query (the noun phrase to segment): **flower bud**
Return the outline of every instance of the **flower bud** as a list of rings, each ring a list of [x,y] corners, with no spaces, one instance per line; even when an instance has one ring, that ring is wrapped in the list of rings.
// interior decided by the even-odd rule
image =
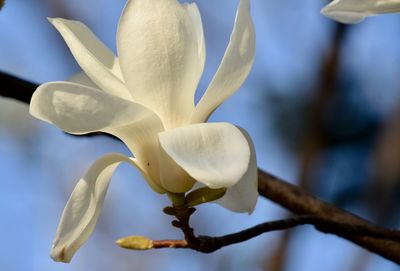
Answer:
[[[119,239],[116,242],[117,245],[123,248],[135,250],[145,250],[152,249],[153,247],[153,241],[144,236],[130,236]]]

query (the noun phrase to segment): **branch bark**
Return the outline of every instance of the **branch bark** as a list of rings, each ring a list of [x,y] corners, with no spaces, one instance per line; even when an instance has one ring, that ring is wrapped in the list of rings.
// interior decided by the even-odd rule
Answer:
[[[338,235],[343,234],[349,234],[353,236],[367,236],[385,239],[400,241],[400,231],[387,229],[374,226],[367,224],[363,225],[359,224],[349,224],[341,222],[335,222],[320,217],[312,216],[299,216],[275,221],[266,222],[244,230],[239,232],[218,237],[202,236],[195,236],[188,223],[188,219],[183,223],[186,228],[190,229],[188,235],[185,231],[185,240],[152,240],[150,245],[145,248],[148,249],[173,248],[182,248],[191,249],[205,253],[211,253],[224,247],[246,241],[262,234],[274,231],[285,230],[304,225],[312,225],[321,231]],[[135,246],[121,246],[128,249],[138,249],[135,243]],[[182,228],[182,226],[177,226],[178,228]],[[190,214],[185,217],[189,218]],[[141,246],[139,249],[143,249]]]
[[[0,71],[0,96],[11,98],[29,104],[32,96],[34,92],[38,86],[38,84],[27,81],[11,75]]]
[[[294,213],[300,215],[308,215],[315,216],[335,222],[357,225],[367,225],[375,227],[372,223],[356,215],[328,203],[295,186],[280,179],[264,171],[259,170],[259,176],[258,189],[260,194]],[[396,263],[400,264],[400,241],[386,239],[367,236],[356,236],[343,232],[336,234],[364,248]]]
[[[331,221],[332,223],[352,225],[356,227],[371,227],[379,229],[378,227],[360,217],[328,203],[295,186],[264,171],[259,170],[259,176],[258,189],[261,196],[265,197],[298,215],[303,215],[314,216],[326,221]],[[334,230],[316,226],[316,228],[324,232],[333,233],[385,258],[394,262],[400,264],[400,242],[395,240],[367,235],[354,234],[354,232],[335,232]],[[31,97],[37,86],[37,84],[17,78],[6,73],[0,71],[0,96],[16,99],[22,102],[29,104]]]

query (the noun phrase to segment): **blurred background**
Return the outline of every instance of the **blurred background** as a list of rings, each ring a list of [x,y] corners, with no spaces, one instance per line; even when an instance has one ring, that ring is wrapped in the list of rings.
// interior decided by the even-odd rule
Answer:
[[[348,26],[339,25],[318,14],[327,1],[317,0],[252,0],[252,12],[257,32],[257,47],[254,68],[241,90],[221,106],[213,115],[212,121],[227,121],[244,127],[251,135],[256,145],[259,167],[300,186],[335,204],[385,226],[398,228],[400,211],[400,42],[400,15],[388,15],[370,18],[358,25]],[[130,153],[121,143],[106,137],[72,137],[49,125],[31,118],[27,105],[0,97],[0,270],[18,271],[75,270],[184,270],[191,271],[208,270],[325,271],[344,270],[348,271],[400,270],[398,266],[337,237],[320,233],[308,226],[285,232],[270,233],[241,244],[228,247],[209,255],[187,250],[163,250],[139,252],[122,250],[114,244],[115,239],[128,235],[145,235],[154,239],[181,238],[180,232],[170,226],[171,219],[160,211],[169,201],[164,197],[153,193],[135,169],[122,165],[113,178],[99,222],[92,237],[78,252],[70,265],[53,262],[48,255],[61,212],[76,182],[95,159],[109,152]],[[84,21],[115,53],[115,36],[118,19],[125,1],[97,0],[9,0],[0,14],[0,70],[40,83],[55,80],[64,80],[79,69],[60,36],[47,21],[45,17],[60,17]],[[202,14],[207,45],[207,63],[197,97],[201,95],[217,68],[229,39],[238,0],[196,1]],[[221,235],[240,230],[265,221],[287,217],[289,213],[261,197],[252,216],[232,213],[214,204],[202,205],[191,220],[197,234]]]

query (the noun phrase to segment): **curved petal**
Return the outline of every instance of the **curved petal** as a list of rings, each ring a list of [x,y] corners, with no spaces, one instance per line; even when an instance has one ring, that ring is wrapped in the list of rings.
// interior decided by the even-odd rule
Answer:
[[[49,20],[62,36],[67,44],[73,55],[78,63],[85,72],[97,86],[111,94],[118,96],[125,99],[132,99],[130,94],[123,81],[118,59],[115,56],[85,25],[80,22],[58,18],[50,19]]]
[[[367,16],[385,13],[389,13],[400,12],[400,0],[336,0],[333,1],[322,9],[321,13],[333,19],[342,23],[347,23],[351,24],[361,22]]]
[[[99,90],[74,83],[66,82],[51,82],[40,85],[33,95],[30,107],[30,113],[37,118],[54,124],[67,132],[75,134],[83,134],[97,131],[101,131],[105,129],[127,125],[136,120],[141,121],[151,116],[152,112],[140,105],[111,95]]]
[[[83,72],[79,72],[74,74],[66,80],[69,82],[75,83],[89,87],[98,89],[99,87]]]
[[[196,3],[182,3],[183,6],[190,17],[191,18],[196,30],[197,37],[198,51],[199,62],[198,69],[199,81],[203,72],[205,63],[206,53],[206,48],[204,34],[202,21],[200,12]]]
[[[135,155],[146,172],[155,180],[159,181],[159,176],[158,133],[164,130],[160,120],[155,114],[143,106],[117,97],[96,89],[73,83],[67,82],[51,82],[42,85],[34,92],[30,106],[30,113],[37,118],[53,124],[65,131],[74,134],[83,134],[100,131],[114,135],[121,139],[130,149]]]
[[[251,69],[254,60],[255,44],[255,34],[254,27],[250,13],[250,0],[241,0],[237,11],[235,23],[233,31],[231,35],[230,41],[220,65],[208,88],[194,110],[191,120],[192,123],[205,122],[216,108],[236,91],[243,83],[247,77]]]
[[[194,108],[194,95],[199,79],[199,64],[197,36],[196,28],[189,15],[177,0],[145,0],[129,0],[126,5],[120,19],[117,35],[117,46],[123,75],[134,100],[148,107],[159,115],[167,129],[179,126],[187,122]]]
[[[214,189],[233,186],[241,179],[248,169],[250,158],[250,150],[249,145],[245,137],[238,128],[231,124],[225,123],[202,123],[182,127],[160,133],[159,136],[161,146],[170,157],[192,177],[197,181],[204,184],[209,187]]]
[[[254,211],[257,202],[258,196],[258,189],[257,185],[258,179],[258,169],[257,165],[255,148],[250,136],[243,128],[239,128],[243,134],[245,136],[250,147],[251,153],[250,163],[248,168],[246,172],[243,176],[238,183],[228,189],[223,197],[215,202],[232,211],[237,212],[246,212],[250,214]]]
[[[140,169],[135,159],[118,154],[108,154],[97,160],[90,168],[83,178],[79,180],[67,203],[60,220],[51,251],[51,257],[56,261],[69,262],[74,254],[79,248],[89,237],[93,231],[98,219],[107,190],[112,176],[118,165],[122,162],[126,162],[138,168],[147,179],[151,179]]]
[[[196,182],[187,172],[170,157],[161,146],[159,149],[159,155],[160,163],[159,161],[160,169],[160,183],[168,192],[177,193],[184,193],[190,190]]]

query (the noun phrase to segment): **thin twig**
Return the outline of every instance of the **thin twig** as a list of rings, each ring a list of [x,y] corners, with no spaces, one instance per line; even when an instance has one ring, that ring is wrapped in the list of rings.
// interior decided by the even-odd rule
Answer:
[[[168,248],[188,248],[188,244],[186,240],[154,240],[153,242],[152,240],[153,247],[152,247],[153,249]]]
[[[153,248],[187,248],[206,253],[211,253],[223,247],[243,242],[258,236],[262,234],[274,231],[284,230],[303,225],[312,225],[321,231],[327,233],[331,233],[339,235],[344,233],[353,235],[354,236],[363,236],[376,237],[384,239],[400,241],[400,231],[387,229],[369,225],[356,225],[336,222],[318,217],[312,216],[300,216],[287,219],[268,222],[260,224],[248,229],[239,232],[218,237],[202,236],[195,237],[194,235],[190,237],[190,240],[159,240],[153,241]]]

